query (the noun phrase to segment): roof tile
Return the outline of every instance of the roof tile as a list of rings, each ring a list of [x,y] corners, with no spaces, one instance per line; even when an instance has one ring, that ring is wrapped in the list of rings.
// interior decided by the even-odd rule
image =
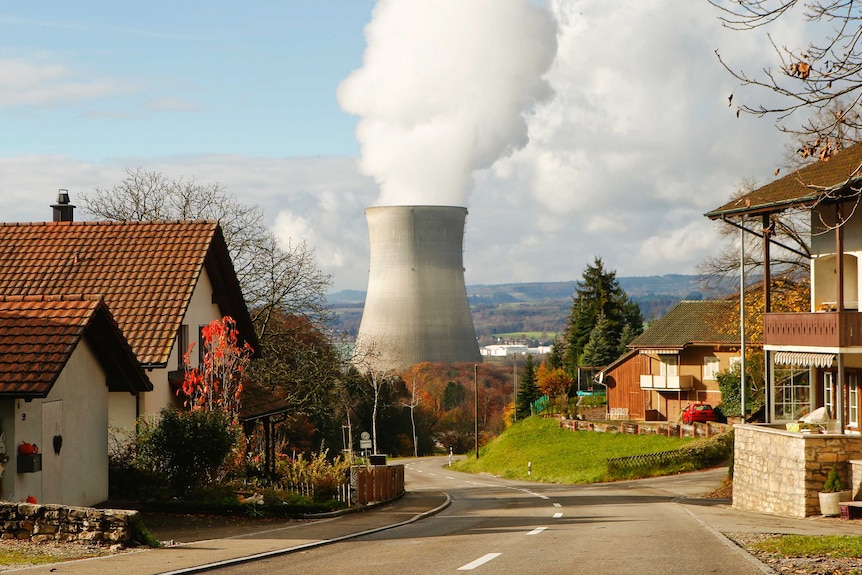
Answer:
[[[216,221],[158,221],[154,222],[84,222],[0,223],[0,294],[21,296],[34,295],[101,294],[142,365],[166,363],[178,327],[187,307],[218,225]],[[42,343],[48,336],[43,333],[34,345]],[[49,318],[52,312],[42,310]]]

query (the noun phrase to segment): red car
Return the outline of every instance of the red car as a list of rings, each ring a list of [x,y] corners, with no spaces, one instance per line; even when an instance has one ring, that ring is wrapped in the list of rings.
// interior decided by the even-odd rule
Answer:
[[[683,423],[689,424],[693,422],[705,422],[716,421],[717,419],[714,409],[711,405],[703,403],[695,403],[687,406],[682,415]]]

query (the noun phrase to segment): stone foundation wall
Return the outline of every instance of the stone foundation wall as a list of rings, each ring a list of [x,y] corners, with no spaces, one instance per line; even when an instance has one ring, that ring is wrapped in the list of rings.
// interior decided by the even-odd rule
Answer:
[[[38,542],[54,541],[63,542],[80,542],[106,544],[128,544],[132,538],[131,527],[138,519],[138,511],[100,509],[6,502],[0,502],[0,539],[14,539]]]
[[[862,436],[834,434],[805,434],[759,425],[740,424],[734,426],[734,446],[733,508],[790,517],[803,517],[819,514],[819,493],[831,468],[836,464],[844,485],[851,485],[850,460],[862,458]]]

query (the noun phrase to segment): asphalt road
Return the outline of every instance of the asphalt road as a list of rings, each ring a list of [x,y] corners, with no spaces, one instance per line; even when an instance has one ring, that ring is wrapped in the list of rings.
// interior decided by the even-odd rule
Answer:
[[[410,524],[351,540],[270,559],[219,569],[217,574],[369,574],[419,575],[463,572],[524,574],[537,572],[545,575],[583,573],[594,575],[630,573],[665,575],[700,573],[736,575],[761,574],[760,568],[732,547],[674,501],[675,496],[644,481],[586,486],[535,484],[453,472],[440,466],[445,459],[424,459],[409,463],[406,470],[409,491],[446,491],[453,503],[438,515]]]

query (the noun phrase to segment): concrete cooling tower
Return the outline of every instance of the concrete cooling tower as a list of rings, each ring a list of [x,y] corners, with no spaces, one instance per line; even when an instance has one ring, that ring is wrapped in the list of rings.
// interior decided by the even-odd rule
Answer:
[[[463,207],[443,206],[384,206],[366,209],[370,243],[370,268],[366,300],[357,340],[358,359],[382,370],[399,370],[421,362],[482,362],[467,299],[462,254],[462,246],[467,209]]]

